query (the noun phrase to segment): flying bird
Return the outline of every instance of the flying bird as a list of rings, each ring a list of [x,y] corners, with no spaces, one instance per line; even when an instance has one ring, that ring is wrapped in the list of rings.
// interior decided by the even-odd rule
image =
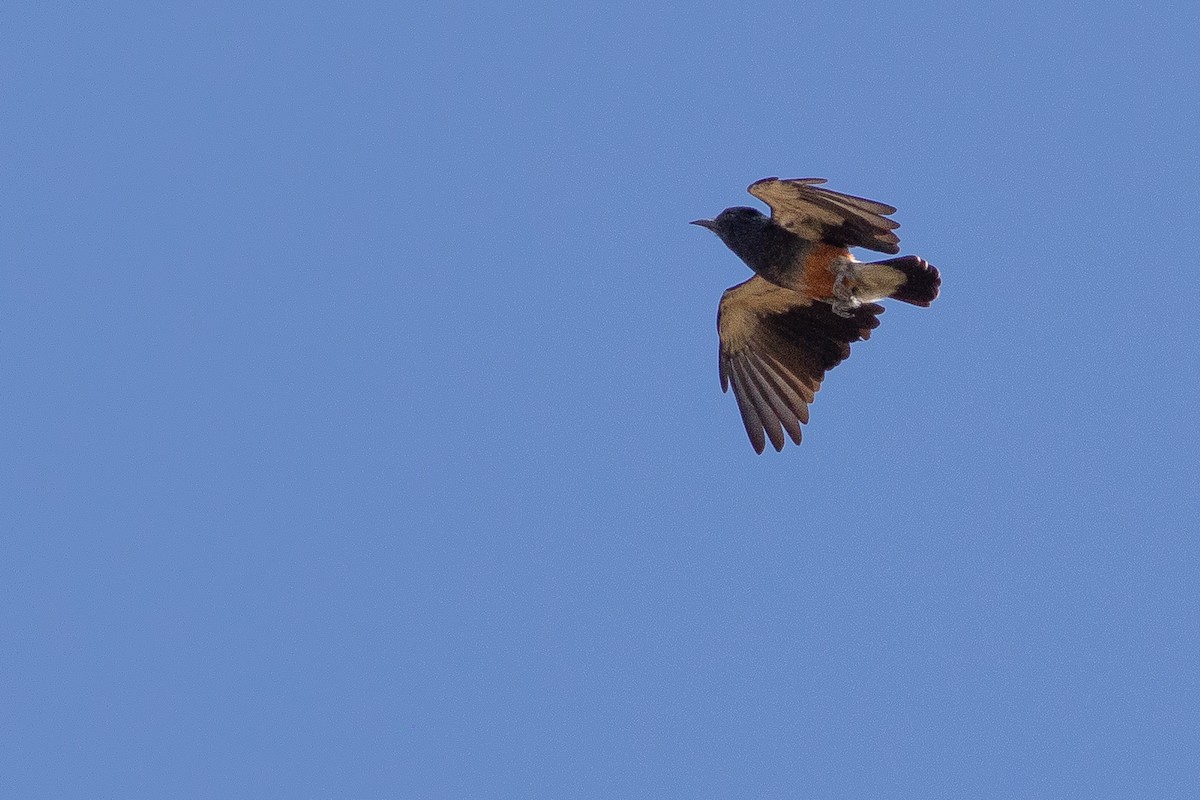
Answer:
[[[849,356],[851,343],[869,338],[885,308],[874,301],[890,298],[926,308],[938,297],[941,280],[937,269],[915,255],[867,263],[859,262],[849,250],[855,246],[887,254],[899,254],[898,223],[887,217],[897,211],[890,205],[826,189],[821,178],[780,179],[766,178],[749,185],[748,192],[771,207],[770,218],[750,207],[728,207],[715,218],[692,221],[712,231],[757,274],[723,293],[718,309],[719,373],[723,392],[732,385],[745,428],[756,453],[762,453],[768,438],[777,452],[785,446],[784,431],[797,445],[802,441],[800,424],[809,422],[809,408],[826,372]]]

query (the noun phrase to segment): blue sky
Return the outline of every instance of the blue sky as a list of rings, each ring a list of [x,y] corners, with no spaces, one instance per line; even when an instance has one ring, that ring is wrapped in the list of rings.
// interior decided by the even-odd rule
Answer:
[[[529,6],[356,4],[10,4],[0,14],[3,396],[3,794],[16,797],[823,797],[1194,797],[1200,788],[1200,625],[1197,332],[1200,153],[1200,13],[1194,3],[1120,4],[803,3]],[[750,274],[712,235],[685,223],[751,201],[744,186],[765,175],[829,177],[830,187],[898,205],[903,248],[941,267],[944,294],[928,311],[892,303],[876,335],[826,378],[801,445],[756,457],[717,378],[715,312],[720,292]]]

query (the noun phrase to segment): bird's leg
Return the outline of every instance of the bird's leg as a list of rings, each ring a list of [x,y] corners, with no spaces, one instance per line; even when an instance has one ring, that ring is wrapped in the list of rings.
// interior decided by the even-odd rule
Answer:
[[[833,287],[834,296],[830,302],[833,312],[842,317],[850,317],[862,303],[855,295],[856,282],[851,268],[845,268],[837,272]]]

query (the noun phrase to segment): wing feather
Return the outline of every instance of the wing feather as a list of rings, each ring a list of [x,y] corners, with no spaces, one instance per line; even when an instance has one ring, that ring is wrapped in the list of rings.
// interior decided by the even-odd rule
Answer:
[[[759,353],[752,351],[747,351],[748,359],[760,376],[768,383],[773,394],[779,397],[792,417],[799,423],[808,423],[808,404],[811,400],[811,392],[809,393],[810,399],[806,400],[803,396],[789,380],[785,370],[779,369],[768,363]],[[799,443],[800,429],[796,427],[796,432],[793,438]]]
[[[798,408],[794,402],[795,396],[787,387],[778,382],[774,375],[761,366],[761,360],[756,358],[752,351],[744,351],[742,359],[749,377],[754,381],[760,396],[766,400],[771,409],[772,414],[795,444],[800,444],[802,437],[799,418],[801,408],[807,408],[802,402]],[[777,449],[781,449],[782,441]]]
[[[747,396],[753,404],[760,425],[765,429],[767,437],[776,451],[780,451],[784,445],[783,431],[780,421],[774,412],[769,401],[763,394],[758,384],[750,373],[745,358],[739,355],[732,362],[735,379],[745,387]]]
[[[818,186],[824,179],[807,178],[791,179],[765,178],[748,186],[749,193],[765,202],[772,209],[772,219],[778,224],[805,239],[849,247],[862,247],[890,254],[899,253],[899,237],[893,232],[900,224],[886,217],[897,212],[893,206],[868,199],[831,190]]]
[[[809,407],[827,371],[849,356],[850,343],[868,338],[884,308],[876,304],[863,305],[849,318],[836,315],[828,304],[811,300],[756,276],[724,292],[718,312],[718,331],[721,344],[719,366],[723,390],[732,386],[746,431],[756,452],[762,453],[768,439],[777,451],[785,445],[784,433],[799,445],[802,432],[800,425],[809,422]]]
[[[734,376],[732,383],[735,397],[745,429],[755,451],[760,454],[764,451],[765,447],[764,427],[757,413],[756,406],[748,393],[748,388],[744,382],[739,380]]]

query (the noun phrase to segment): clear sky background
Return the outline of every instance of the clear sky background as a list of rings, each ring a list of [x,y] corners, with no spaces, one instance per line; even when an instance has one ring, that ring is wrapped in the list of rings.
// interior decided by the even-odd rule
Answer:
[[[1194,317],[1200,304],[1200,7],[1195,3],[817,3],[468,5],[8,3],[0,13],[0,346],[3,352],[0,793],[7,797],[682,798],[1200,797],[1200,373]],[[766,175],[829,177],[830,187],[898,205],[903,248],[941,267],[944,294],[930,310],[892,304],[875,336],[826,379],[802,445],[756,457],[717,378],[716,301],[750,272],[694,219],[752,201],[745,185]]]

